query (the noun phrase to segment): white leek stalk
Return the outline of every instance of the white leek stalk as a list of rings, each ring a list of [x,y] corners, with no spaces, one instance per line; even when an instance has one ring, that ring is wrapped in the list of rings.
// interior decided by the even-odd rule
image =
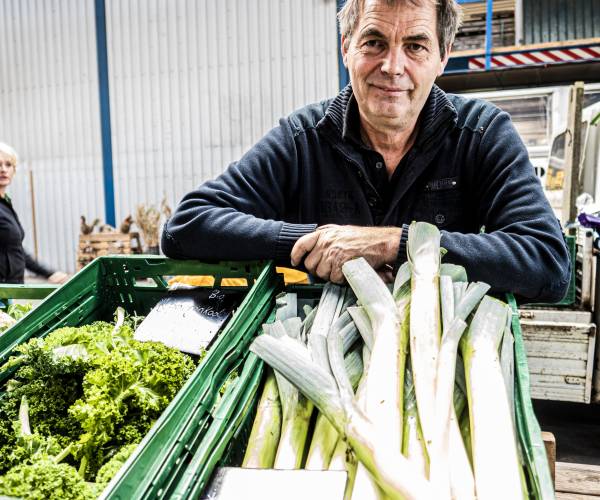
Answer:
[[[518,457],[516,439],[513,429],[510,407],[498,357],[498,348],[506,326],[507,316],[511,311],[504,303],[486,296],[480,304],[467,332],[461,340],[461,347],[465,368],[469,406],[473,460],[477,498],[483,500],[503,498],[518,499],[524,498],[521,480],[521,468]]]
[[[289,318],[297,317],[297,295],[294,293],[280,293],[276,298],[276,314],[275,319],[283,321]]]
[[[472,451],[470,430],[469,410],[463,412],[459,422],[459,427],[462,439],[468,457],[471,464],[472,464]]]
[[[262,335],[254,340],[251,350],[298,387],[327,417],[341,435],[346,438],[358,458],[362,462],[384,492],[391,499],[433,499],[433,492],[429,483],[417,469],[397,450],[391,446],[385,433],[375,427],[359,409],[353,401],[348,401],[342,398],[334,378],[315,363],[278,339],[266,335]]]
[[[402,446],[403,401],[404,369],[406,358],[406,348],[408,341],[408,323],[402,329],[394,298],[385,284],[363,257],[344,263],[342,270],[360,303],[366,310],[373,328],[374,340],[369,366],[366,372],[365,390],[364,394],[366,415],[377,428],[386,430],[386,437],[391,447],[401,452]],[[405,315],[409,299],[404,299],[404,306],[401,312]]]
[[[301,466],[313,405],[298,389],[276,370],[275,373],[282,410],[281,434],[273,467],[277,469],[297,469]],[[300,339],[288,337],[287,332],[299,334],[299,328],[286,328],[280,320],[262,327],[271,337],[284,340],[297,352],[301,352],[310,361],[310,356]]]
[[[406,347],[408,340],[408,321],[402,330],[394,298],[385,284],[365,259],[360,258],[345,263],[342,267],[342,271],[368,316],[373,330],[374,341],[365,380],[364,390],[361,394],[359,406],[364,409],[366,414],[377,429],[385,429],[391,447],[401,453],[402,445],[403,400],[403,381],[406,356]],[[379,496],[359,465],[354,486],[353,497],[363,499]],[[402,313],[406,314],[407,307],[403,307]],[[408,301],[404,298],[406,306]],[[405,290],[410,290],[408,285]]]
[[[281,431],[281,405],[277,388],[277,384],[272,370],[269,370],[258,406],[256,415],[248,442],[246,452],[243,460],[242,467],[247,468],[273,468]]]
[[[440,234],[438,229],[430,224],[417,222],[411,224],[408,237],[407,252],[412,271],[411,280],[410,331],[410,344],[412,371],[420,421],[428,452],[434,438],[435,430],[435,383],[438,355],[440,346],[441,324],[439,282],[440,266]]]
[[[305,469],[310,470],[328,470],[336,445],[339,440],[339,435],[333,426],[323,414],[319,413],[314,430],[310,448],[306,460]],[[358,348],[348,354],[343,360],[343,367],[347,382],[352,390],[356,387],[362,375],[363,370],[362,357]],[[331,367],[337,370],[337,366],[333,362]]]
[[[468,411],[464,411],[467,404],[466,391],[466,387],[464,377],[464,368],[462,362],[462,358],[458,357],[456,364],[456,374],[455,372],[456,383],[454,389],[454,404],[452,410],[450,423],[449,436],[450,471],[452,495],[454,499],[460,499],[475,498],[475,483],[471,461],[470,451],[463,440],[462,434],[459,423],[460,417],[463,413],[468,415]]]
[[[344,496],[344,500],[350,500],[352,497],[357,469],[357,460],[353,452],[348,447],[347,443],[343,439],[339,439],[331,459],[330,465],[328,470],[345,471],[347,472],[347,478]]]
[[[457,352],[461,336],[467,326],[465,320],[481,300],[489,289],[489,285],[482,283],[471,283],[456,308],[448,296],[453,297],[453,289],[450,277],[441,276],[442,307],[446,323],[439,353],[436,380],[436,424],[434,438],[431,448],[431,479],[437,489],[440,496],[450,496],[451,477],[454,473],[452,484],[455,498],[473,499],[475,495],[472,471],[466,456],[460,457],[460,449],[454,449],[455,458],[451,460],[450,444],[451,440],[450,433],[454,434],[454,447],[460,445],[460,434],[455,415],[453,402]]]
[[[327,335],[332,325],[338,317],[345,298],[345,289],[330,282],[328,282],[323,288],[316,315],[315,315],[308,339],[308,344],[311,354],[313,360],[327,372],[329,367],[327,352]]]
[[[352,307],[348,307],[347,311],[351,316],[363,340],[369,351],[373,348],[374,340],[374,335],[370,320],[364,307],[354,306]]]
[[[413,380],[410,366],[407,366],[405,377],[404,402],[403,448],[402,452],[424,476],[428,476],[429,466],[429,461],[419,420]]]

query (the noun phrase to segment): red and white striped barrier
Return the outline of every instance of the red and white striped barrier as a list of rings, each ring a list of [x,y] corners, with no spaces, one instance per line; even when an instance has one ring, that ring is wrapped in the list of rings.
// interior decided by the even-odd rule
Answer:
[[[527,65],[534,65],[575,62],[598,59],[600,59],[600,45],[595,45],[584,47],[576,47],[542,50],[536,50],[524,52],[491,55],[491,68],[503,68]],[[468,65],[469,69],[485,69],[485,57],[469,58]]]

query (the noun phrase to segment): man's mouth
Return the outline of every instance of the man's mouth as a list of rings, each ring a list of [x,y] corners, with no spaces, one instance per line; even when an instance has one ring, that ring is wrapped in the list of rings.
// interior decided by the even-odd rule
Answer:
[[[399,94],[404,92],[408,92],[413,89],[411,89],[400,87],[384,85],[372,84],[377,89],[387,93],[394,94]]]

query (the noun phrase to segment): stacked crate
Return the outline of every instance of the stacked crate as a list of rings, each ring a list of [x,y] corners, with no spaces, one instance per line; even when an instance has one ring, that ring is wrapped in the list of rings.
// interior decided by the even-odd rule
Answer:
[[[486,15],[487,2],[481,1],[482,2],[467,3],[462,5],[463,18],[461,26],[456,36],[452,51],[477,50],[485,49]],[[494,0],[493,5],[492,28],[492,43],[493,47],[499,47],[515,45],[515,22],[514,18],[515,0]]]
[[[77,256],[77,269],[78,271],[98,257],[112,255],[126,255],[142,253],[139,233],[135,232],[125,234],[118,232],[104,232],[100,233],[80,234]]]

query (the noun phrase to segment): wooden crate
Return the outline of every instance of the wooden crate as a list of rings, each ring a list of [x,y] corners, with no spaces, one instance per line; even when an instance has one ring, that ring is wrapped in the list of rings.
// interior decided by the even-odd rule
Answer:
[[[477,49],[482,51],[485,47],[486,17],[487,4],[484,0],[479,2],[463,4],[461,7],[463,15],[463,20],[455,39],[453,47],[453,52]],[[514,14],[515,4],[514,0],[494,0],[493,5],[492,28],[492,43],[493,47],[511,46],[515,44],[515,29]]]
[[[592,321],[591,312],[585,311],[541,309],[519,310],[521,326],[529,365],[532,398],[586,403],[590,403],[592,394],[592,380],[596,340],[596,326]]]
[[[77,270],[81,269],[96,258],[102,256],[118,254],[134,254],[141,253],[141,245],[138,232],[134,232],[126,234],[114,232],[106,232],[104,233],[93,233],[85,235],[80,235],[77,257]]]

